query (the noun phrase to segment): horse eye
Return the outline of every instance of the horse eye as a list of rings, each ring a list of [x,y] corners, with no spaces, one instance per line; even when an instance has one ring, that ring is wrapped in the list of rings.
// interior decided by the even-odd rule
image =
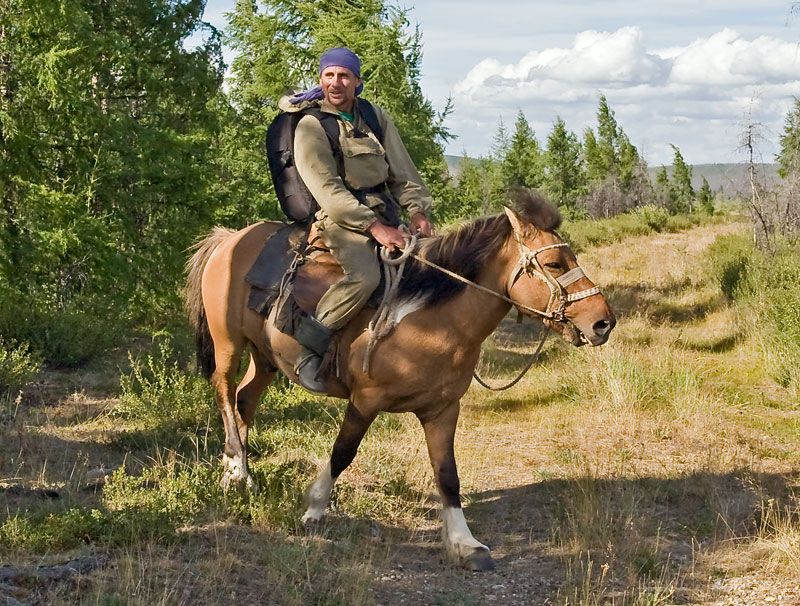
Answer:
[[[545,267],[549,269],[553,269],[556,270],[561,269],[561,264],[557,262],[548,262],[550,263],[545,263]]]

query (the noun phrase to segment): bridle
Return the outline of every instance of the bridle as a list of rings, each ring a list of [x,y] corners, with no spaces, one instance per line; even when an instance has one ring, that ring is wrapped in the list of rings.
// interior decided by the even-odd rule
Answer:
[[[600,288],[596,286],[574,293],[567,293],[567,287],[584,277],[585,273],[580,266],[575,267],[557,278],[552,276],[538,260],[538,255],[545,251],[562,247],[569,248],[568,244],[564,242],[543,246],[534,250],[523,243],[515,231],[514,236],[519,248],[519,256],[515,270],[510,275],[506,287],[506,293],[509,301],[519,309],[536,314],[544,318],[558,322],[564,322],[566,308],[568,304],[600,293]],[[523,274],[540,279],[548,286],[550,293],[548,303],[544,311],[536,309],[514,301],[510,297],[511,290],[515,283]]]
[[[508,302],[520,311],[526,311],[561,324],[566,322],[565,313],[567,306],[571,303],[600,293],[599,287],[595,286],[576,293],[567,293],[566,288],[586,275],[579,265],[556,279],[542,266],[537,257],[542,252],[552,249],[570,246],[564,242],[544,246],[534,250],[525,245],[515,231],[514,236],[519,248],[519,255],[515,269],[510,275],[503,294],[479,284],[426,259],[414,252],[417,244],[417,236],[409,234],[406,245],[399,257],[393,258],[387,248],[381,246],[380,255],[384,265],[385,279],[385,293],[378,311],[369,326],[370,337],[365,352],[362,369],[368,374],[372,349],[379,338],[386,335],[395,324],[388,320],[387,310],[394,304],[397,288],[402,275],[406,260],[411,257],[423,264],[433,268],[454,279]],[[547,306],[544,311],[536,309],[513,300],[509,295],[512,288],[516,282],[524,274],[538,278],[546,283],[551,291]],[[549,332],[545,330],[536,351],[527,365],[517,377],[503,387],[491,387],[473,370],[473,376],[484,387],[494,391],[502,391],[516,384],[530,368],[539,355]]]

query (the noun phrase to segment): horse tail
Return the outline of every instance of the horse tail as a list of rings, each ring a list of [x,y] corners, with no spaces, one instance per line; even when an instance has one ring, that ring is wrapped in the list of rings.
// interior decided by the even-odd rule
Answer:
[[[203,303],[201,286],[203,273],[210,257],[219,244],[235,232],[233,230],[221,227],[215,227],[207,236],[198,242],[191,248],[194,252],[186,264],[185,310],[195,334],[197,363],[204,377],[209,379],[215,369],[214,345],[210,333],[205,308]]]

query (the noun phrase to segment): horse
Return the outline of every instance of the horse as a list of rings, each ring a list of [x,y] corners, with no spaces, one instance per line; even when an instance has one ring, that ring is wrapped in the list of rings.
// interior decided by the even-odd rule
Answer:
[[[536,318],[574,346],[605,344],[617,320],[602,294],[579,267],[575,255],[555,230],[561,225],[559,211],[536,192],[527,191],[501,214],[476,219],[440,235],[419,240],[417,259],[411,258],[398,287],[394,329],[372,348],[368,372],[363,364],[369,337],[367,327],[375,310],[365,308],[340,332],[335,364],[338,372],[327,378],[327,395],[348,400],[343,419],[327,465],[307,489],[303,524],[312,524],[323,519],[334,483],[353,460],[366,430],[380,412],[412,412],[420,421],[441,502],[442,531],[445,550],[454,563],[470,570],[488,570],[495,567],[488,548],[473,537],[462,512],[454,446],[460,400],[470,385],[483,342],[514,306],[522,314]],[[266,319],[246,305],[250,287],[244,279],[268,237],[284,224],[263,221],[238,231],[216,228],[198,245],[187,265],[186,307],[196,334],[199,366],[210,380],[225,427],[222,487],[243,483],[253,487],[247,464],[247,438],[260,397],[278,370],[295,383],[294,363],[300,347],[295,340],[275,328],[272,314]],[[245,348],[249,349],[249,368],[237,387],[236,374]]]

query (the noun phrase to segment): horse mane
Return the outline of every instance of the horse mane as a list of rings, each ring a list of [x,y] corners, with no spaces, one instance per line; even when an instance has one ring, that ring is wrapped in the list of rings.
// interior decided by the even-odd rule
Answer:
[[[497,255],[512,233],[511,223],[505,213],[483,217],[459,225],[442,235],[421,240],[418,254],[425,259],[443,267],[471,281],[475,281],[489,261]],[[426,266],[412,258],[399,286],[398,295],[403,298],[424,297],[427,305],[435,305],[451,299],[466,288],[466,284],[449,277],[436,269]],[[546,231],[557,229],[561,222],[559,211],[535,190],[517,189],[512,191],[513,207],[524,223]]]

